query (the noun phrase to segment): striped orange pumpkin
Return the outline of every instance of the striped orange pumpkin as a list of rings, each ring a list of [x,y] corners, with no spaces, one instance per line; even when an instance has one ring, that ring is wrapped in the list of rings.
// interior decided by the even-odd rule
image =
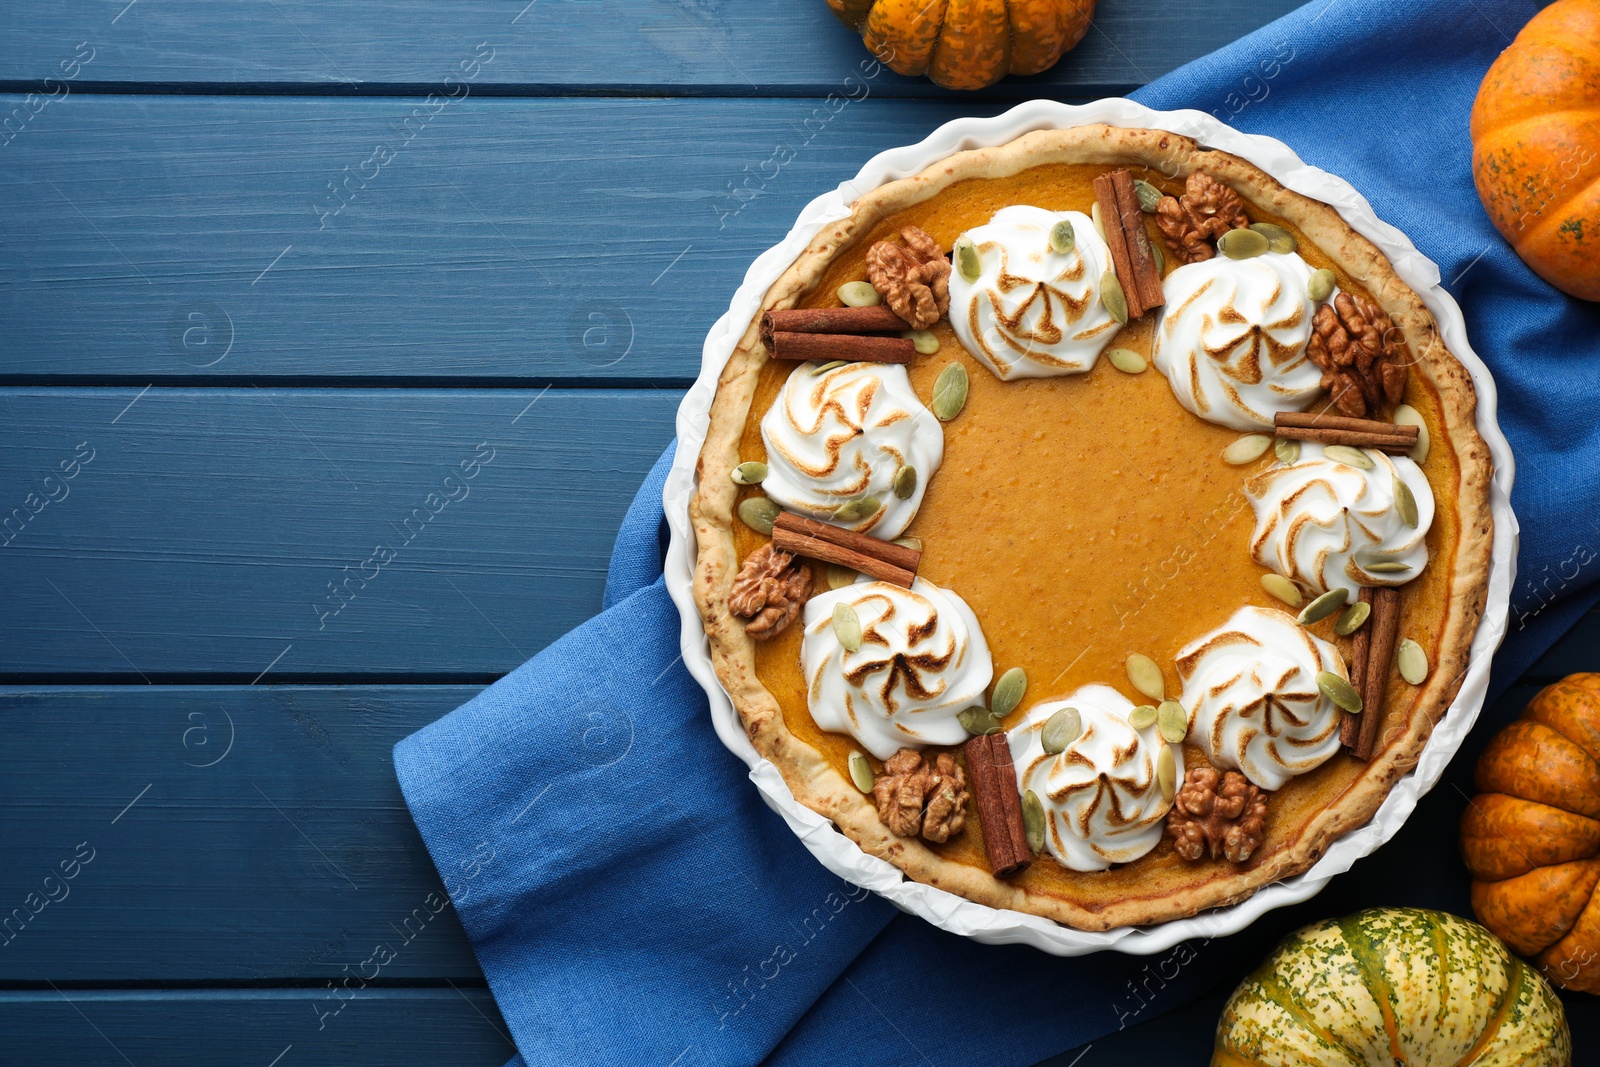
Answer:
[[[828,0],[829,6],[842,21],[861,34],[871,54],[898,73],[914,76],[925,74],[938,85],[955,89],[979,89],[995,83],[1007,74],[1036,74],[1049,68],[1080,41],[1090,26],[1096,0]]]
[[[1220,1022],[1211,1067],[1393,1067],[1396,1063],[1415,1067],[1571,1067],[1570,1036],[1561,1003],[1550,986],[1483,927],[1446,913],[1416,909],[1376,909],[1306,927],[1291,936],[1232,994]]]

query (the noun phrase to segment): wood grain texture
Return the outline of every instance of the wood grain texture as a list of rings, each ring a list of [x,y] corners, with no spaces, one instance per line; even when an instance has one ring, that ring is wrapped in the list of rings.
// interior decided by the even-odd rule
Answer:
[[[304,989],[222,990],[151,990],[75,989],[0,992],[0,1043],[7,1063],[83,1067],[150,1067],[214,1067],[219,1064],[282,1067],[343,1064],[403,1064],[409,1067],[501,1067],[514,1053],[505,1025],[486,988],[366,989],[333,1017],[321,1016],[337,1007]]]
[[[286,981],[308,986],[308,1000],[348,974],[364,974],[380,983],[482,979],[446,892],[471,894],[474,872],[454,871],[447,887],[433,867],[404,805],[391,763],[391,745],[474,696],[478,687],[161,686],[0,688],[0,718],[7,743],[0,747],[0,853],[0,982],[125,984],[136,981]],[[378,943],[393,949],[392,962],[362,969]]]
[[[49,681],[105,676],[134,681],[211,674],[248,682],[271,667],[269,681],[360,676],[485,679],[511,669],[598,610],[610,551],[622,515],[647,471],[671,438],[678,393],[659,390],[469,390],[81,389],[0,389],[0,526],[0,598],[0,674]]]
[[[821,101],[467,100],[428,106],[416,99],[94,97],[84,94],[42,110],[7,146],[0,174],[0,246],[28,252],[0,258],[0,382],[213,383],[283,379],[530,383],[693,380],[705,338],[755,257],[782,237],[809,199],[855,174],[873,153],[919,139],[944,120],[1000,106],[913,100],[829,110]]]
[[[631,91],[768,95],[835,91],[870,58],[859,37],[832,16],[823,0],[772,5],[723,0],[538,0],[462,0],[444,5],[426,0],[359,0],[332,5],[311,0],[276,0],[271,5],[221,6],[201,0],[168,0],[131,6],[74,0],[50,4],[10,4],[0,12],[0,80],[35,82],[60,74],[59,62],[87,39],[97,51],[80,78],[136,90],[167,85],[233,86],[244,90],[286,84],[350,92],[440,83],[482,41],[496,50],[478,80],[484,85],[533,92]],[[1293,10],[1297,0],[1220,0],[1155,4],[1127,0],[1099,0],[1094,27],[1079,47],[1043,76],[1008,80],[988,92],[992,96],[1117,96]],[[874,91],[882,95],[949,95],[925,80],[886,74]]]

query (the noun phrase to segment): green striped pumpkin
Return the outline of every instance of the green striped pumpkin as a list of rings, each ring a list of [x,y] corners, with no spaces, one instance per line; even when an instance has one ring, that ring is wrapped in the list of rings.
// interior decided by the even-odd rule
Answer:
[[[1562,1006],[1545,980],[1481,926],[1446,913],[1416,909],[1374,909],[1308,926],[1292,935],[1232,994],[1219,1025],[1212,1067],[1394,1067],[1571,1067],[1570,1037]]]

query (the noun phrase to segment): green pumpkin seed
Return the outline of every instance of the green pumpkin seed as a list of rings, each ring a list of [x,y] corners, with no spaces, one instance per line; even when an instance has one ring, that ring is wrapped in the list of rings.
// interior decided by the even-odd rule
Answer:
[[[1397,649],[1397,662],[1400,675],[1408,683],[1414,686],[1419,686],[1426,680],[1430,669],[1426,652],[1418,643],[1410,639],[1401,639]]]
[[[1363,704],[1361,696],[1346,678],[1328,671],[1320,671],[1316,676],[1316,683],[1321,693],[1342,710],[1353,714],[1362,712]]]
[[[1217,241],[1217,249],[1227,258],[1234,260],[1246,260],[1265,254],[1270,249],[1270,241],[1264,234],[1252,229],[1232,229]]]
[[[871,793],[875,782],[875,776],[869,761],[862,753],[852,751],[848,758],[848,768],[850,777],[854,785],[864,794]]]
[[[1158,240],[1151,240],[1150,244],[1152,255],[1158,275],[1159,276],[1164,275],[1166,262],[1163,248],[1162,241]]]
[[[949,422],[959,415],[967,400],[969,384],[968,372],[961,363],[951,363],[941,371],[935,382],[930,408],[941,422]]]
[[[1336,462],[1364,470],[1375,470],[1375,463],[1363,450],[1352,446],[1336,444],[1325,446],[1324,451],[1325,457]]]
[[[1367,621],[1370,615],[1371,607],[1367,602],[1358,601],[1346,606],[1340,614],[1334,626],[1334,632],[1340,636],[1349,636],[1361,628]]]
[[[882,303],[882,297],[870,282],[858,280],[846,283],[840,286],[837,291],[838,298],[847,306],[856,307],[876,306]]]
[[[1051,251],[1064,255],[1073,251],[1075,247],[1076,237],[1073,225],[1069,219],[1063,219],[1054,224],[1049,234],[1048,241]]]
[[[1393,493],[1395,500],[1395,508],[1403,523],[1408,527],[1414,529],[1418,528],[1419,522],[1418,506],[1414,495],[1409,487],[1396,472],[1393,476]]]
[[[1401,404],[1394,411],[1393,421],[1398,425],[1414,425],[1418,427],[1418,439],[1416,444],[1408,454],[1409,458],[1420,465],[1426,462],[1430,445],[1429,432],[1419,412],[1413,406]]]
[[[1138,353],[1130,349],[1118,347],[1110,349],[1107,354],[1107,358],[1117,370],[1130,374],[1138,374],[1144,372],[1148,365],[1146,359]]]
[[[1164,801],[1170,804],[1174,799],[1176,791],[1176,759],[1172,745],[1163,745],[1156,759],[1156,776]]]
[[[811,374],[813,377],[822,375],[847,365],[848,361],[844,360],[835,360],[823,363],[813,368]]]
[[[1189,724],[1187,712],[1178,701],[1170,699],[1161,702],[1158,708],[1158,730],[1163,739],[1172,744],[1181,743],[1188,736]]]
[[[1267,237],[1269,244],[1269,251],[1278,254],[1288,254],[1298,251],[1298,242],[1291,232],[1284,228],[1270,223],[1254,223],[1248,228]]]
[[[851,569],[834,564],[829,564],[826,570],[826,581],[830,590],[836,590],[855,583],[858,576],[857,572]]]
[[[1277,438],[1274,442],[1274,452],[1277,459],[1284,464],[1292,466],[1298,461],[1301,450],[1301,441],[1287,438]]]
[[[771,536],[774,522],[782,510],[772,499],[764,497],[750,497],[741,502],[738,507],[739,517],[748,527],[766,536]]]
[[[1129,310],[1124,290],[1113,271],[1108,271],[1103,274],[1101,281],[1101,301],[1110,316],[1120,324],[1126,325],[1129,320]]]
[[[1047,719],[1041,731],[1041,743],[1046,754],[1053,755],[1059,754],[1082,735],[1082,724],[1081,715],[1077,709],[1068,707],[1057,711]]]
[[[1223,450],[1222,457],[1225,462],[1231,465],[1245,465],[1256,461],[1271,447],[1273,438],[1264,434],[1250,434],[1238,438]]]
[[[928,355],[937,353],[940,349],[941,345],[937,335],[931,330],[927,329],[905,330],[900,336],[913,341],[914,349],[918,354]]]
[[[834,605],[831,621],[833,631],[841,646],[848,652],[855,652],[860,649],[863,638],[862,626],[858,615],[853,606],[843,601]]]
[[[923,542],[920,538],[911,536],[906,536],[895,539],[892,543],[904,547],[913,549],[919,552],[923,551]]]
[[[874,497],[867,497],[845,502],[835,509],[830,517],[833,521],[841,523],[854,523],[863,521],[878,513],[881,507],[880,501]]]
[[[1099,203],[1096,201],[1091,208],[1091,219],[1098,236],[1103,242],[1105,239],[1105,232]]]
[[[1004,673],[994,687],[993,694],[990,704],[991,712],[996,716],[1002,718],[1008,715],[1020,704],[1027,690],[1028,679],[1025,670],[1019,667],[1013,667]]]
[[[1043,851],[1045,843],[1045,813],[1040,799],[1033,790],[1025,790],[1021,797],[1021,809],[1028,846],[1035,853]]]
[[[960,712],[957,717],[958,721],[967,732],[975,736],[983,735],[1001,731],[1002,727],[998,718],[987,709],[980,707],[973,707]]]
[[[1138,705],[1128,713],[1128,721],[1130,726],[1136,730],[1143,730],[1155,724],[1158,719],[1158,710],[1155,705]]]
[[[969,282],[976,282],[982,271],[981,257],[976,245],[969,237],[963,236],[956,240],[953,251],[956,270],[962,278]]]
[[[760,484],[768,475],[768,467],[766,463],[758,461],[747,461],[740,464],[733,469],[731,477],[734,484],[747,485]]]
[[[1348,590],[1342,587],[1329,590],[1317,597],[1304,607],[1297,617],[1297,622],[1302,626],[1309,626],[1331,615],[1345,604],[1348,598]]]
[[[1300,607],[1303,601],[1303,597],[1299,588],[1294,582],[1281,575],[1270,572],[1262,575],[1260,581],[1262,586],[1269,594],[1291,607]]]
[[[1159,701],[1164,698],[1164,681],[1160,667],[1152,658],[1135,652],[1127,657],[1126,667],[1130,682],[1137,691],[1153,700]]]
[[[1319,303],[1329,299],[1337,285],[1337,279],[1332,271],[1325,268],[1314,271],[1307,282],[1307,297],[1314,302]]]
[[[1412,565],[1399,561],[1378,561],[1368,564],[1361,565],[1363,570],[1371,574],[1400,574],[1409,572],[1413,569]]]
[[[1146,214],[1155,213],[1160,202],[1164,198],[1164,194],[1152,184],[1142,179],[1135,179],[1134,188],[1141,211]]]
[[[908,500],[914,495],[918,484],[918,474],[914,466],[908,464],[900,467],[895,474],[892,484],[892,490],[897,499]]]

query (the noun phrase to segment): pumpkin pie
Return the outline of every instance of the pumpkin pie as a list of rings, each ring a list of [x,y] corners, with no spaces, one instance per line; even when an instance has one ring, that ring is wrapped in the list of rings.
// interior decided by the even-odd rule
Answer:
[[[1091,930],[1160,922],[1235,902],[1310,867],[1336,838],[1364,824],[1418,756],[1458,688],[1485,600],[1491,542],[1489,453],[1474,427],[1474,388],[1420,299],[1332,208],[1291,191],[1248,162],[1165,131],[1089,126],[1032,133],[1001,147],[969,151],[860,197],[848,218],[825,228],[771,289],[719,379],[690,511],[699,544],[694,588],[717,672],[758,751],[780,771],[796,798],[911,878],[980,902]]]

